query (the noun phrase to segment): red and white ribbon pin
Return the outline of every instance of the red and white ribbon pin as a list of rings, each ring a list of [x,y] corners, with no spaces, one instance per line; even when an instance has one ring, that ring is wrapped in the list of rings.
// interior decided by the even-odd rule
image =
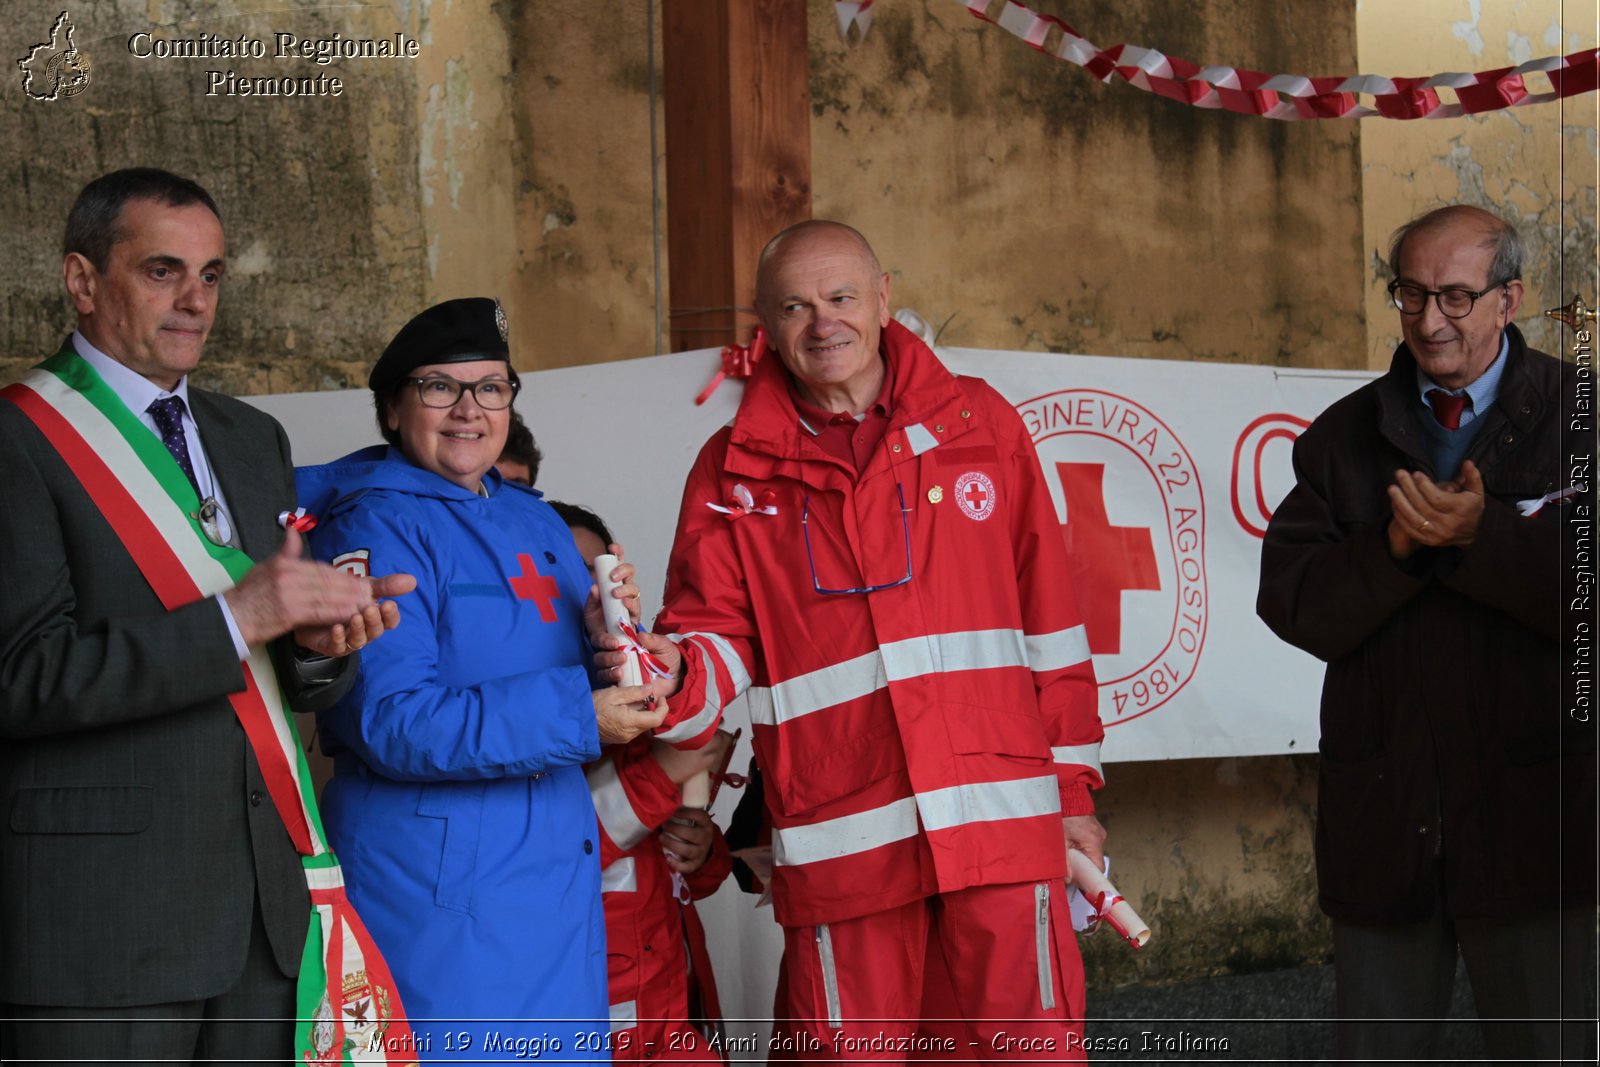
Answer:
[[[308,532],[316,527],[318,521],[315,515],[308,513],[305,508],[299,507],[291,511],[280,512],[277,518],[278,524],[285,529],[293,529],[302,533]]]
[[[710,502],[706,505],[713,510],[728,515],[732,521],[749,514],[777,515],[778,510],[775,504],[776,494],[771,488],[763,491],[759,506],[750,490],[741,483],[736,483],[727,507]]]
[[[1559,503],[1570,497],[1587,491],[1587,483],[1579,483],[1554,492],[1548,493],[1538,498],[1520,501],[1516,505],[1522,517],[1531,517],[1537,514],[1547,503]]]

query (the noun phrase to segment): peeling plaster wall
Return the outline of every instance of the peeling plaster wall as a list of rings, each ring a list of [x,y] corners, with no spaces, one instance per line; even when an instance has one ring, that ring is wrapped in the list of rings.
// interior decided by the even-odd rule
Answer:
[[[1206,759],[1112,764],[1107,770],[1108,786],[1096,799],[1113,860],[1112,879],[1152,927],[1152,942],[1137,954],[1108,931],[1080,940],[1089,988],[1096,990],[1231,974],[1246,974],[1328,961],[1332,929],[1318,908],[1311,838],[1315,809],[1317,760],[1313,755],[1228,759]]]
[[[369,60],[320,66],[304,60],[134,58],[127,39],[142,30],[170,40],[205,34],[265,39],[270,50],[276,31],[314,39],[333,35],[380,37],[410,26],[409,4],[333,8],[308,0],[264,0],[252,3],[110,0],[72,4],[76,45],[92,59],[91,84],[79,95],[50,102],[25,99],[14,60],[48,35],[62,3],[14,0],[6,5],[5,73],[0,85],[0,135],[6,180],[0,183],[0,238],[11,251],[0,301],[0,377],[9,380],[57,346],[74,319],[60,282],[60,235],[70,203],[87,178],[120,166],[157,165],[197,178],[221,205],[231,261],[221,308],[197,382],[236,394],[332,388],[363,381],[377,344],[392,332],[394,310],[418,307],[427,290],[416,162],[415,73],[410,62]],[[346,82],[341,98],[205,97],[207,69],[234,70],[243,76],[336,74]]]
[[[90,0],[72,6],[76,45],[93,60],[90,85],[80,96],[46,103],[24,99],[16,73],[0,76],[8,181],[0,191],[0,231],[17,251],[0,300],[0,378],[10,380],[58,343],[72,316],[59,282],[61,226],[74,195],[88,177],[122,166],[159,165],[202,181],[222,204],[231,263],[218,318],[197,382],[242,394],[362,385],[372,360],[402,322],[429,303],[464,295],[497,294],[507,308],[518,365],[527,369],[639,356],[656,347],[646,4],[596,6],[586,0],[409,0],[334,6],[303,0]],[[415,60],[338,60],[325,66],[270,58],[274,32],[310,37],[380,38],[400,30],[420,42]],[[215,67],[251,76],[325,73],[344,80],[343,96],[291,99],[205,97],[205,71]],[[244,35],[267,42],[267,59],[134,59],[127,37],[146,29],[167,40]],[[15,0],[7,6],[5,63],[48,36],[60,4]]]
[[[517,330],[513,344],[527,340],[522,313],[524,293],[516,284],[519,259],[514,227],[519,164],[515,138],[518,88],[512,73],[514,11],[527,5],[498,0],[423,0],[415,5],[411,21],[423,47],[414,71],[418,154],[415,164],[420,185],[420,213],[414,223],[425,237],[426,304],[466,296],[497,295]],[[424,306],[392,306],[384,340]]]
[[[513,226],[517,247],[516,290],[530,342],[518,354],[519,366],[544,368],[630,358],[665,349],[665,337],[657,344],[655,245],[652,236],[650,29],[645,2],[605,5],[602,18],[589,0],[545,0],[517,5],[514,25],[519,171]],[[662,271],[665,267],[665,203],[660,211]],[[658,133],[664,121],[658,83],[655,105]],[[653,72],[660,78],[659,32]],[[659,173],[664,198],[664,162]]]
[[[1526,291],[1519,324],[1534,346],[1557,353],[1570,346],[1570,330],[1542,316],[1543,309],[1567,303],[1575,292],[1592,304],[1597,298],[1597,131],[1600,126],[1600,97],[1590,94],[1558,102],[1446,120],[1364,123],[1361,150],[1368,367],[1386,368],[1400,339],[1398,318],[1384,289],[1392,276],[1385,262],[1390,234],[1405,221],[1432,208],[1459,201],[1498,211],[1521,229],[1530,249],[1524,275]],[[1358,14],[1359,55],[1364,72],[1411,76],[1448,71],[1477,72],[1595,47],[1597,10],[1593,3],[1556,0],[1455,0],[1423,4],[1363,1]],[[1526,80],[1531,91],[1548,92],[1548,81],[1532,74]]]

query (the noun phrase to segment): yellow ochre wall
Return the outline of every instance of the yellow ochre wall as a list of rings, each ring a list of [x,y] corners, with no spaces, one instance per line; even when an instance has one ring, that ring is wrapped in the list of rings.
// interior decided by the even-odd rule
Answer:
[[[1570,345],[1570,331],[1542,315],[1543,309],[1564,304],[1579,291],[1592,306],[1596,298],[1597,129],[1600,125],[1600,96],[1589,94],[1560,101],[1447,120],[1403,123],[1367,120],[1361,135],[1361,200],[1368,366],[1384,368],[1400,339],[1397,318],[1386,293],[1388,240],[1394,229],[1421,211],[1458,201],[1497,210],[1519,227],[1530,245],[1521,326],[1534,346],[1556,353]],[[1593,0],[1459,0],[1404,3],[1393,0],[1363,0],[1357,12],[1358,47],[1363,71],[1396,75],[1495,69],[1594,47],[1600,8]],[[1542,75],[1529,75],[1528,86],[1538,92],[1549,89]]]

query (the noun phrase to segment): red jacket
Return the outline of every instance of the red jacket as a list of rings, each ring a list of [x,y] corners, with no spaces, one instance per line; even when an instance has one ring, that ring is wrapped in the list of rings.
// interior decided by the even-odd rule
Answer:
[[[720,1009],[703,928],[691,902],[711,895],[731,871],[731,857],[720,832],[714,835],[711,854],[699,870],[682,879],[684,898],[678,896],[678,882],[666,864],[656,831],[681,805],[681,792],[650,755],[648,737],[628,745],[613,747],[586,771],[599,820],[612,1034],[616,1059],[673,1058],[670,1054],[705,1045],[698,1037],[685,1038],[690,1028],[690,974],[697,986],[699,1017],[720,1022]]]
[[[757,761],[766,772],[775,857],[774,900],[779,921],[790,926],[833,922],[890,908],[936,892],[1065,876],[1061,815],[1093,813],[1089,790],[1101,784],[1095,683],[1084,629],[1072,592],[1061,527],[1029,436],[1013,406],[980,379],[954,377],[911,332],[892,322],[882,336],[894,404],[887,433],[859,474],[815,446],[791,399],[788,374],[776,357],[763,361],[749,382],[737,418],[704,446],[686,482],[658,631],[673,636],[685,653],[686,675],[664,738],[688,744],[712,728],[725,705],[747,688]],[[897,582],[908,569],[912,580],[869,594],[821,595],[813,587],[867,587]],[[738,498],[736,485],[776,514],[720,512]]]

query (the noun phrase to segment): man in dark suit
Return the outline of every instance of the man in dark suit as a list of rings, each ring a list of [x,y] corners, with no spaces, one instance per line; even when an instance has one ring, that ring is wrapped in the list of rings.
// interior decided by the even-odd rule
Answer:
[[[55,1057],[97,1062],[217,1058],[283,1061],[291,1055],[295,992],[309,916],[306,876],[228,694],[244,690],[246,656],[270,641],[290,700],[320,691],[329,699],[350,684],[355,660],[312,663],[307,649],[335,658],[360,647],[399,622],[395,605],[375,599],[410,588],[405,576],[371,582],[300,557],[298,534],[282,532],[275,518],[296,505],[287,437],[273,419],[238,401],[187,387],[213,320],[224,264],[223,232],[215,203],[200,186],[162,171],[138,168],[106,175],[84,188],[68,220],[63,278],[79,317],[64,357],[136,438],[142,421],[194,488],[196,535],[240,549],[257,562],[232,588],[167,610],[61,448],[10,398],[0,406],[0,753],[0,1055],[8,1063]]]

